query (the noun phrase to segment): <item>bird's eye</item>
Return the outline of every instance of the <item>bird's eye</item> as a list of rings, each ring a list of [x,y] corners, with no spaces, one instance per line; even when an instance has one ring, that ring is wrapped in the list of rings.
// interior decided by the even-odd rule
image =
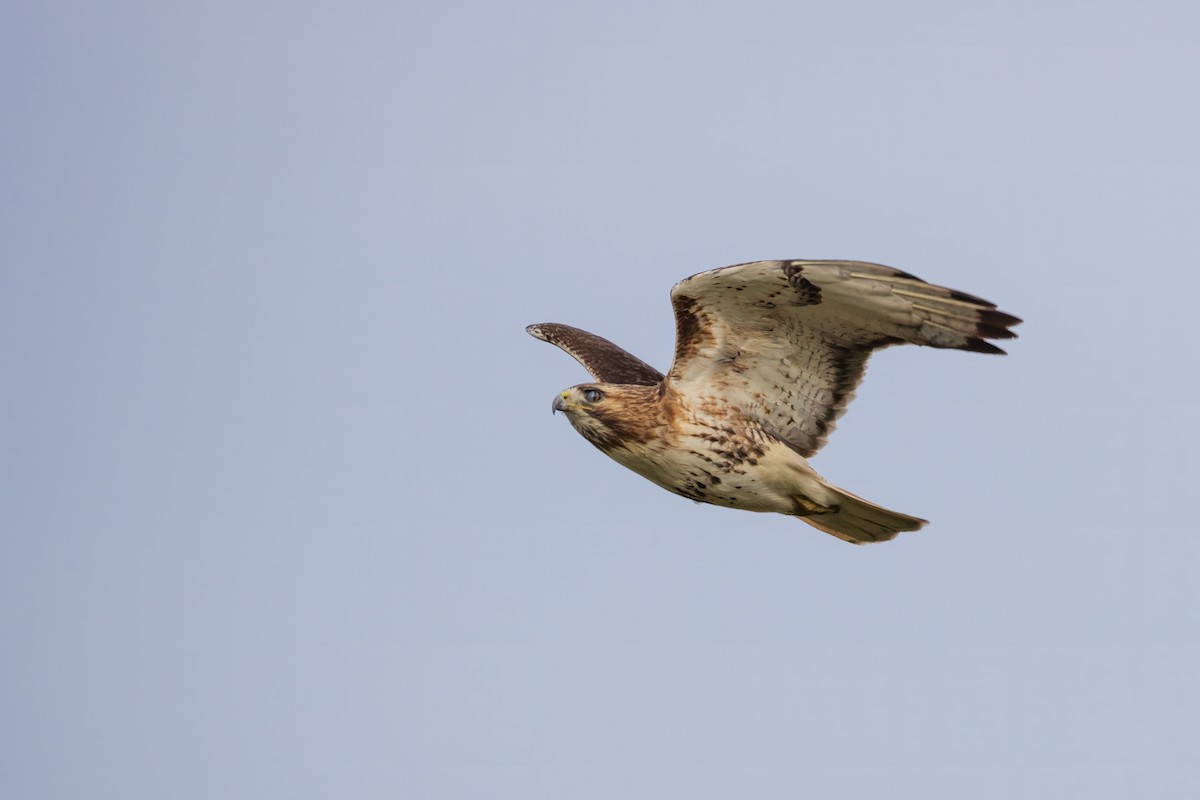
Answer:
[[[584,399],[589,403],[598,403],[604,396],[600,390],[594,389],[588,389],[583,392]]]

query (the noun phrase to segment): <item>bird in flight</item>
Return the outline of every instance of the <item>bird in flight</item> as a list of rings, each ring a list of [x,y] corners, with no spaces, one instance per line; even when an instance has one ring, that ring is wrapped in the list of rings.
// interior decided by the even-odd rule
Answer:
[[[926,520],[882,508],[829,483],[809,465],[853,397],[872,351],[904,343],[996,354],[1005,352],[987,340],[1011,339],[1020,319],[975,296],[937,286],[893,268],[865,262],[824,260],[754,261],[699,273],[676,284],[670,292],[677,326],[674,360],[666,375],[600,336],[560,323],[528,325],[529,334],[561,348],[587,368],[594,380],[562,391],[552,403],[584,438],[622,465],[671,492],[696,501],[742,510],[788,514],[840,539],[857,544],[884,541],[926,525]]]

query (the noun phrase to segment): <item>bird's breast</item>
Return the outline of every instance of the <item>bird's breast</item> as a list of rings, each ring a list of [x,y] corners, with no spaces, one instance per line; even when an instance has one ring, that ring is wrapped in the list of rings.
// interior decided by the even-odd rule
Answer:
[[[653,441],[626,444],[609,452],[614,460],[665,489],[694,500],[730,507],[745,508],[757,505],[755,497],[764,491],[762,462],[771,444],[765,433],[727,421],[680,414],[668,435]]]

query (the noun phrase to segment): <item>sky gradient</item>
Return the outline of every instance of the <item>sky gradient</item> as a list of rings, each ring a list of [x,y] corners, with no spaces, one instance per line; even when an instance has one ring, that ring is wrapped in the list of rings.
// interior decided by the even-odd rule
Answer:
[[[14,3],[0,11],[0,249],[0,438],[0,796],[15,798],[251,798],[1196,797],[1200,659],[1194,366],[1200,60],[1196,11],[1185,3],[917,3]],[[891,543],[857,549],[791,519],[689,504],[610,462],[548,410],[554,394],[587,378],[577,363],[524,333],[525,324],[555,320],[594,330],[665,371],[674,346],[669,287],[692,272],[763,258],[842,258],[877,261],[988,299],[1026,320],[1005,358],[906,347],[882,352],[816,467],[836,485],[932,523]]]

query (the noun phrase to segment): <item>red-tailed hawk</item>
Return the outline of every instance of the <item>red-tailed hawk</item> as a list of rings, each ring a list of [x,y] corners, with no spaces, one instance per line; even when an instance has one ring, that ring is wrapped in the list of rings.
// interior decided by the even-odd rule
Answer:
[[[856,544],[888,540],[926,524],[925,520],[884,509],[827,483],[805,460],[820,449],[853,396],[873,350],[904,343],[1004,354],[986,339],[1015,338],[1010,328],[1022,321],[978,297],[933,285],[898,270],[860,261],[755,261],[703,272],[677,283],[671,293],[677,328],[674,362],[666,376],[604,338],[567,325],[548,323],[528,326],[529,334],[563,348],[589,371],[596,381],[566,389],[552,401],[584,438],[621,464],[673,493],[701,502],[745,510],[792,515],[827,533]]]

